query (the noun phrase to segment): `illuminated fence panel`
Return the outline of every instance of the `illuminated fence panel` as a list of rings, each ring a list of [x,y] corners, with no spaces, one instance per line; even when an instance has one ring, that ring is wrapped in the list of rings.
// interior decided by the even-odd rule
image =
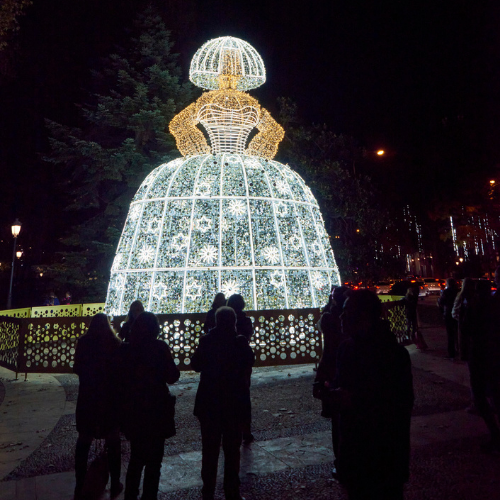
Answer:
[[[19,318],[26,318],[31,316],[31,308],[20,308],[18,309],[13,309],[0,311],[0,316],[5,316]]]
[[[10,370],[17,371],[18,363],[18,357],[20,337],[21,328],[22,324],[22,320],[17,318],[4,316],[0,318],[0,365]]]
[[[82,316],[93,316],[98,313],[103,313],[104,309],[105,303],[91,303],[87,304],[83,304],[81,305],[82,311]]]
[[[35,307],[31,308],[31,318],[42,318],[65,317],[78,317],[82,316],[82,304],[75,304],[73,305],[67,305],[49,306]]]
[[[396,336],[399,343],[409,343],[410,339],[408,335],[406,318],[405,307],[403,303],[396,299],[395,301],[383,303],[384,316],[391,324],[391,330]]]
[[[77,341],[86,331],[90,323],[90,317],[60,317],[58,318],[41,318],[25,320],[25,328],[22,346],[20,350],[20,364],[18,372],[32,372],[65,373],[73,371],[74,355]]]
[[[34,373],[71,373],[73,369],[75,348],[78,338],[86,332],[92,316],[41,318],[14,318],[0,316],[0,365],[17,372]],[[255,366],[274,366],[317,362],[322,355],[322,338],[316,327],[320,315],[318,308],[309,309],[248,311],[247,315],[253,321],[254,334],[250,344],[256,356]],[[167,342],[171,349],[175,362],[181,370],[189,370],[191,358],[203,334],[204,312],[194,314],[180,314],[158,315],[161,328],[161,338]],[[400,343],[408,343],[404,306],[398,301],[383,303],[384,317],[391,322],[392,330]],[[112,318],[114,327],[118,332],[125,319],[125,315]]]

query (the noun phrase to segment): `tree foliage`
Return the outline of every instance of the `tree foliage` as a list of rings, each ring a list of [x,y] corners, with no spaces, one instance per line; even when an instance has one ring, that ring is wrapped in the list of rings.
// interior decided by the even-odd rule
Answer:
[[[401,270],[401,261],[393,257],[394,253],[386,252],[397,244],[388,210],[381,201],[381,195],[374,185],[370,177],[363,173],[365,169],[359,168],[367,162],[366,152],[353,137],[334,133],[325,125],[299,126],[296,105],[289,99],[279,98],[280,122],[284,125],[286,133],[279,154],[282,160],[289,163],[304,179],[317,198],[342,276],[346,279],[376,279],[390,272],[389,267],[394,267],[393,273]]]
[[[170,34],[160,16],[151,7],[139,15],[129,35],[129,42],[103,61],[101,68],[93,72],[93,91],[88,102],[79,106],[84,125],[80,127],[73,127],[46,120],[50,135],[51,154],[45,159],[58,165],[62,191],[66,194],[66,206],[64,215],[74,222],[70,231],[62,241],[65,247],[61,254],[61,261],[52,266],[51,271],[56,286],[68,286],[80,300],[104,300],[111,263],[131,199],[141,182],[152,169],[177,155],[174,138],[168,133],[168,124],[175,114],[193,99],[191,83],[182,83],[181,75]]]
[[[0,7],[0,52],[8,45],[8,40],[12,33],[19,30],[19,17],[25,13],[26,8],[32,4],[32,0],[2,0]]]

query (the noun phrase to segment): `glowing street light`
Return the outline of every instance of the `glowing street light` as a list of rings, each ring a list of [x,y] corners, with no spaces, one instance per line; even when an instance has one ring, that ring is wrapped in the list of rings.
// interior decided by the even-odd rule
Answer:
[[[19,251],[16,251],[16,256],[19,260],[22,257],[23,253],[20,249]]]
[[[490,180],[489,182],[491,186],[495,185],[496,183],[496,181],[494,180]]]
[[[11,275],[9,291],[7,305],[7,309],[11,309],[12,297],[12,290],[13,284],[14,270],[16,254],[16,250],[17,238],[20,233],[21,229],[21,223],[17,218],[11,227],[13,238],[14,236],[13,255],[12,260]]]
[[[383,156],[385,153],[385,151],[383,150],[379,150],[375,153],[379,156]]]

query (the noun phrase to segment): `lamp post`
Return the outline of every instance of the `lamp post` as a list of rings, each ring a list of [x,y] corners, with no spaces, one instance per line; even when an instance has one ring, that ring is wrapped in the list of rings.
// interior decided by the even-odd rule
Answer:
[[[13,284],[14,270],[16,254],[16,250],[17,238],[20,232],[21,228],[21,222],[16,218],[11,228],[13,237],[14,237],[13,253],[11,273],[10,284],[7,305],[7,309],[11,309],[12,299],[12,290]]]

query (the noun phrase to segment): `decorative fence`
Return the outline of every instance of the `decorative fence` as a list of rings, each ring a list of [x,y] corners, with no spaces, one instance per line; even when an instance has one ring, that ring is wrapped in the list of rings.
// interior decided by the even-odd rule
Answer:
[[[71,373],[73,369],[75,348],[78,338],[84,334],[90,323],[91,314],[82,316],[32,317],[14,317],[0,316],[0,365],[19,373]],[[253,322],[254,330],[251,346],[256,356],[255,366],[265,366],[299,364],[317,362],[322,354],[322,344],[321,335],[316,326],[320,316],[319,309],[248,311],[247,314]],[[162,330],[161,337],[170,345],[175,362],[181,370],[189,370],[191,357],[198,344],[203,331],[204,314],[158,315]],[[401,343],[408,342],[404,309],[399,301],[383,303],[384,315],[391,323],[393,331]],[[118,331],[126,317],[121,316],[112,318],[115,327]]]

